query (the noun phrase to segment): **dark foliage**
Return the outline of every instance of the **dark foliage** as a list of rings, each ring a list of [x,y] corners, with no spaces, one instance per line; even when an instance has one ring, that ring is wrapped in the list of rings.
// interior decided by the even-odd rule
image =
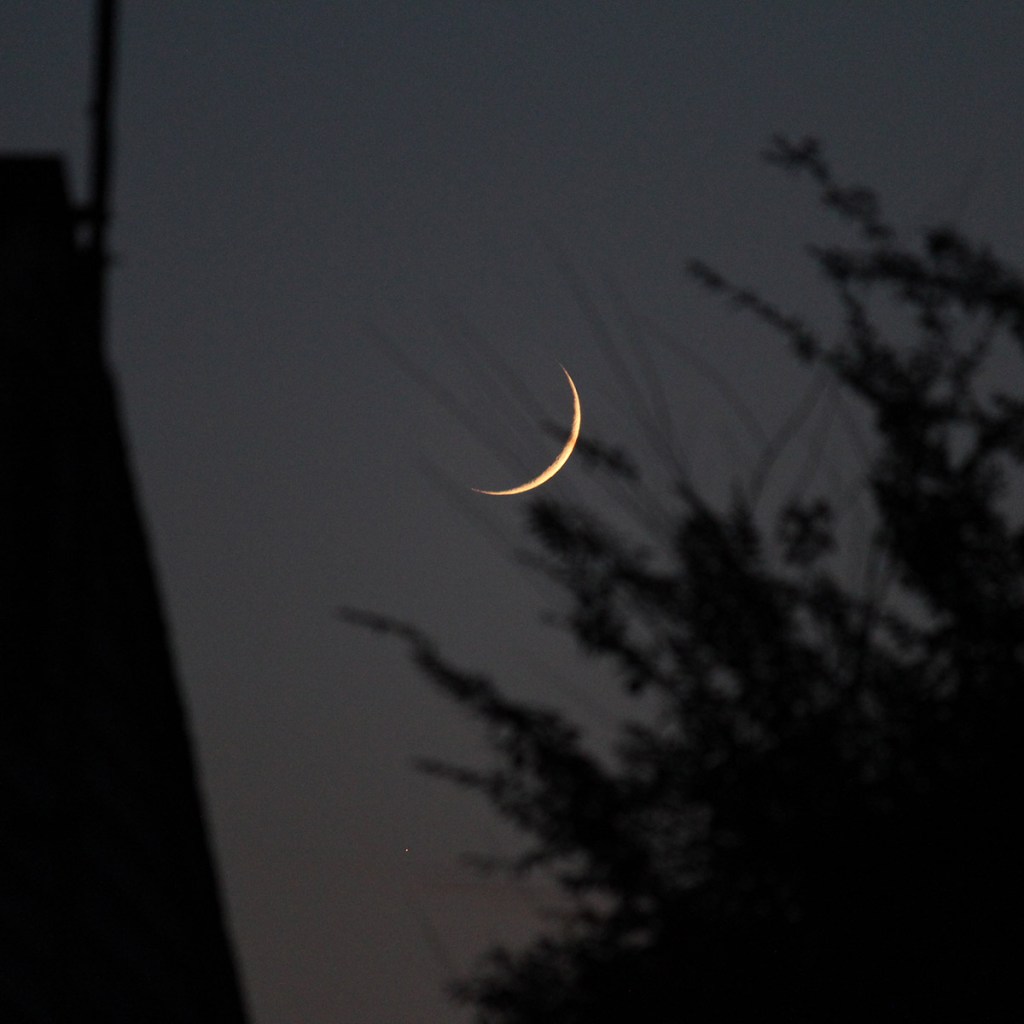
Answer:
[[[781,333],[800,360],[824,366],[869,414],[876,435],[865,478],[874,518],[870,536],[855,538],[880,566],[870,589],[843,578],[838,570],[835,496],[812,494],[787,503],[767,526],[743,496],[719,510],[681,484],[674,526],[655,545],[640,551],[586,510],[540,501],[530,511],[543,571],[560,584],[568,601],[566,624],[585,651],[613,665],[625,688],[660,709],[652,718],[623,724],[613,767],[589,753],[565,716],[504,697],[489,681],[451,667],[421,634],[389,619],[350,613],[348,617],[407,639],[427,676],[470,710],[488,730],[496,760],[486,771],[429,762],[427,770],[480,791],[533,841],[515,869],[553,871],[574,907],[559,930],[518,952],[499,950],[457,991],[487,1024],[597,1024],[614,1021],[747,1020],[768,1013],[813,1020],[925,1019],[954,1009],[966,1019],[1002,1019],[1020,999],[1013,978],[1021,908],[1015,840],[1024,646],[1024,531],[1019,513],[1024,452],[1024,397],[988,372],[991,359],[1024,356],[1024,281],[950,229],[932,230],[909,248],[883,220],[873,193],[837,184],[816,143],[776,140],[766,158],[813,181],[823,201],[855,230],[854,246],[810,249],[846,316],[830,342],[795,317],[701,264],[690,267],[701,282]],[[899,338],[879,326],[878,308],[900,311],[906,326]]]

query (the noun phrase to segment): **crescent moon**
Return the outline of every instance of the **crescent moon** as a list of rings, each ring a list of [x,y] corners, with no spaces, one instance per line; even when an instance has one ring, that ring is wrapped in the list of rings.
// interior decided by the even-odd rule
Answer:
[[[581,423],[581,406],[577,390],[571,377],[566,369],[561,366],[572,391],[574,408],[572,425],[569,438],[565,445],[554,461],[537,476],[523,484],[507,490],[492,491],[475,488],[470,488],[477,493],[494,496],[503,496],[520,494],[540,486],[549,480],[563,468],[573,451],[580,433]]]

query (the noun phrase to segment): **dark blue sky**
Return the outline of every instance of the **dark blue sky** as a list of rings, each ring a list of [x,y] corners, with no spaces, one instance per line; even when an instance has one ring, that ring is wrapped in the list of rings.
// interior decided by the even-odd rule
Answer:
[[[528,933],[528,912],[544,891],[480,881],[457,865],[459,853],[508,849],[509,834],[469,797],[419,777],[409,766],[414,754],[478,757],[477,733],[406,667],[400,652],[338,624],[332,609],[350,603],[404,615],[434,632],[456,659],[491,670],[513,690],[570,706],[599,734],[614,720],[615,696],[538,616],[557,601],[511,563],[523,502],[471,495],[469,486],[502,487],[534,474],[560,445],[538,427],[538,415],[568,427],[570,412],[560,361],[581,390],[584,434],[638,446],[668,439],[696,477],[718,494],[757,457],[751,437],[681,348],[718,368],[770,428],[807,386],[778,343],[686,282],[682,266],[699,256],[827,325],[831,314],[801,247],[839,234],[808,191],[757,158],[772,133],[819,134],[842,177],[878,187],[888,212],[904,227],[955,219],[1017,266],[1024,265],[1022,7],[990,2],[556,2],[552,0],[433,0],[123,4],[110,345],[193,721],[231,918],[256,1022],[412,1024],[462,1019],[442,1004],[438,987],[450,963],[464,969],[491,939]],[[0,146],[70,153],[76,186],[83,185],[91,5],[22,2],[0,6]],[[677,347],[621,331],[632,384],[594,337],[558,268],[563,257],[591,285],[611,323],[610,279],[635,311],[659,318]],[[407,373],[377,331],[465,406],[465,420]],[[550,493],[608,503],[573,460]],[[641,343],[671,404],[671,426],[657,415],[653,380],[630,345]],[[511,376],[537,404],[502,386]]]

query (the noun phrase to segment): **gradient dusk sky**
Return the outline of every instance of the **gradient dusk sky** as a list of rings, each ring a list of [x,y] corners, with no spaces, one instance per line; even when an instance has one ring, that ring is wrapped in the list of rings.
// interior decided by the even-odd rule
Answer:
[[[358,605],[406,618],[428,629],[456,661],[490,671],[513,692],[571,708],[598,738],[614,723],[620,701],[563,635],[540,621],[559,596],[515,563],[526,497],[488,498],[469,489],[510,487],[543,468],[562,444],[541,422],[567,433],[572,411],[560,363],[572,373],[582,401],[584,434],[637,449],[642,462],[666,438],[694,478],[718,495],[754,462],[757,444],[709,381],[706,365],[725,376],[769,430],[808,387],[781,344],[689,282],[683,267],[698,257],[826,326],[832,314],[802,247],[842,236],[808,189],[758,158],[773,133],[820,136],[841,179],[872,185],[899,226],[955,221],[1017,268],[1024,266],[1023,6],[1009,2],[554,0],[356,0],[297,3],[138,0],[121,6],[109,346],[202,770],[204,791],[243,978],[256,1024],[428,1024],[469,1019],[444,1001],[440,985],[496,940],[529,936],[545,886],[480,878],[459,862],[462,853],[514,850],[515,838],[474,797],[417,774],[411,761],[420,754],[478,761],[483,751],[475,726],[428,688],[395,647],[337,621],[338,605]],[[9,0],[0,6],[0,149],[67,153],[75,194],[85,192],[92,4]],[[660,322],[669,341],[623,335],[621,350],[603,344],[573,296],[573,274],[591,287],[610,322],[624,307]],[[612,499],[571,459],[548,493],[601,505]],[[637,340],[646,346],[627,377],[615,361]]]

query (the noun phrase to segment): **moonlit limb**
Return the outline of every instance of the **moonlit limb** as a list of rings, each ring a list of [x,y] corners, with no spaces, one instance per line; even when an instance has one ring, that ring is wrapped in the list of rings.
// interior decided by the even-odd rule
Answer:
[[[548,481],[565,465],[573,451],[579,435],[581,426],[581,406],[577,390],[571,377],[566,369],[562,368],[573,394],[574,412],[572,425],[569,438],[565,446],[554,461],[536,477],[521,485],[507,490],[492,491],[475,488],[470,488],[477,493],[494,496],[503,496],[519,494],[536,488]]]

